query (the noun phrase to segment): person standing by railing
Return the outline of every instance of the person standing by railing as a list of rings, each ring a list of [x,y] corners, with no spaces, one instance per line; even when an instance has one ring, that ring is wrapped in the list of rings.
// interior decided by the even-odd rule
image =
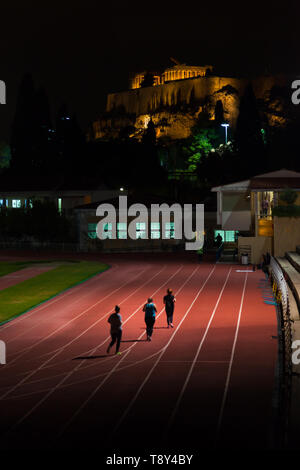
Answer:
[[[263,217],[267,217],[268,215],[269,203],[267,199],[263,199],[262,204]]]

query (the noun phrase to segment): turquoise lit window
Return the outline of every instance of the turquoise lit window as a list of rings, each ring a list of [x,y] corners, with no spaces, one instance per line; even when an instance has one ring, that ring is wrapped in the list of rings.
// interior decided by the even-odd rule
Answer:
[[[106,223],[108,224],[104,224],[103,228],[103,232],[102,237],[104,239],[112,239],[112,223]]]
[[[58,198],[58,212],[61,213],[62,211],[62,198]]]
[[[15,208],[20,208],[21,206],[21,200],[12,200],[12,207]]]
[[[127,224],[125,223],[118,223],[117,226],[117,238],[120,239],[127,239]]]
[[[174,222],[170,222],[165,224],[165,238],[169,239],[173,239],[175,236],[175,229]]]
[[[137,222],[136,225],[136,239],[141,239],[146,238],[146,223],[142,222]]]
[[[223,242],[235,242],[236,240],[236,238],[239,232],[237,231],[233,231],[227,230],[229,231],[221,230],[215,230],[214,234],[215,238],[215,240],[219,233],[220,234],[222,238]]]
[[[88,237],[92,239],[96,239],[97,238],[96,227],[97,224],[93,223],[88,223]]]
[[[152,223],[151,224],[151,239],[159,239],[160,237],[160,223],[158,222],[154,222]]]

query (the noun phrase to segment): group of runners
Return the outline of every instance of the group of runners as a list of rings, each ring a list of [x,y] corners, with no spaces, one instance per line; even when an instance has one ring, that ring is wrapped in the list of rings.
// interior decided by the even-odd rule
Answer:
[[[110,323],[110,327],[111,341],[107,349],[107,354],[109,353],[112,346],[116,343],[116,354],[121,354],[119,350],[122,337],[122,318],[120,314],[120,307],[116,304],[114,313],[111,314],[108,319],[108,323]],[[144,305],[143,310],[145,317],[146,331],[147,341],[151,341],[154,326],[156,319],[157,308],[152,298],[148,298],[147,303]],[[172,289],[169,288],[166,295],[164,296],[163,301],[164,302],[168,328],[173,328],[173,317],[175,304],[176,300],[173,294]]]

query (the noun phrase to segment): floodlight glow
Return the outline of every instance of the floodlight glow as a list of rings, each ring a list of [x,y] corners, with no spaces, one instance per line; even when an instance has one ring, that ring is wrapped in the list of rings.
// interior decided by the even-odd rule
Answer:
[[[229,125],[228,123],[222,123],[221,126],[225,128],[225,144],[227,144],[227,132]]]

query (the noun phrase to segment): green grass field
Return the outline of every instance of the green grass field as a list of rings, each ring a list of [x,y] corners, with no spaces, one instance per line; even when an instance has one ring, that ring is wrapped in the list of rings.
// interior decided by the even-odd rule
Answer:
[[[30,266],[34,264],[46,264],[50,263],[63,262],[62,260],[57,260],[53,259],[55,260],[36,260],[8,262],[0,262],[0,277],[22,269]],[[67,262],[76,263],[80,262],[77,260],[71,260]]]
[[[20,262],[13,263],[5,262],[1,262],[0,265],[0,277],[17,271],[26,267],[26,263],[18,263]]]
[[[105,264],[97,262],[80,261],[76,263],[63,264],[50,271],[40,274],[35,277],[0,291],[0,324],[21,314],[44,301],[49,299],[63,291],[87,279],[94,275],[106,270],[109,266]],[[21,269],[30,263],[25,262],[20,268],[18,267],[14,271]],[[11,262],[12,267],[21,266],[19,264]],[[6,265],[2,270],[9,269]],[[0,263],[0,273],[1,269],[2,262]],[[10,263],[3,263],[8,266]]]

